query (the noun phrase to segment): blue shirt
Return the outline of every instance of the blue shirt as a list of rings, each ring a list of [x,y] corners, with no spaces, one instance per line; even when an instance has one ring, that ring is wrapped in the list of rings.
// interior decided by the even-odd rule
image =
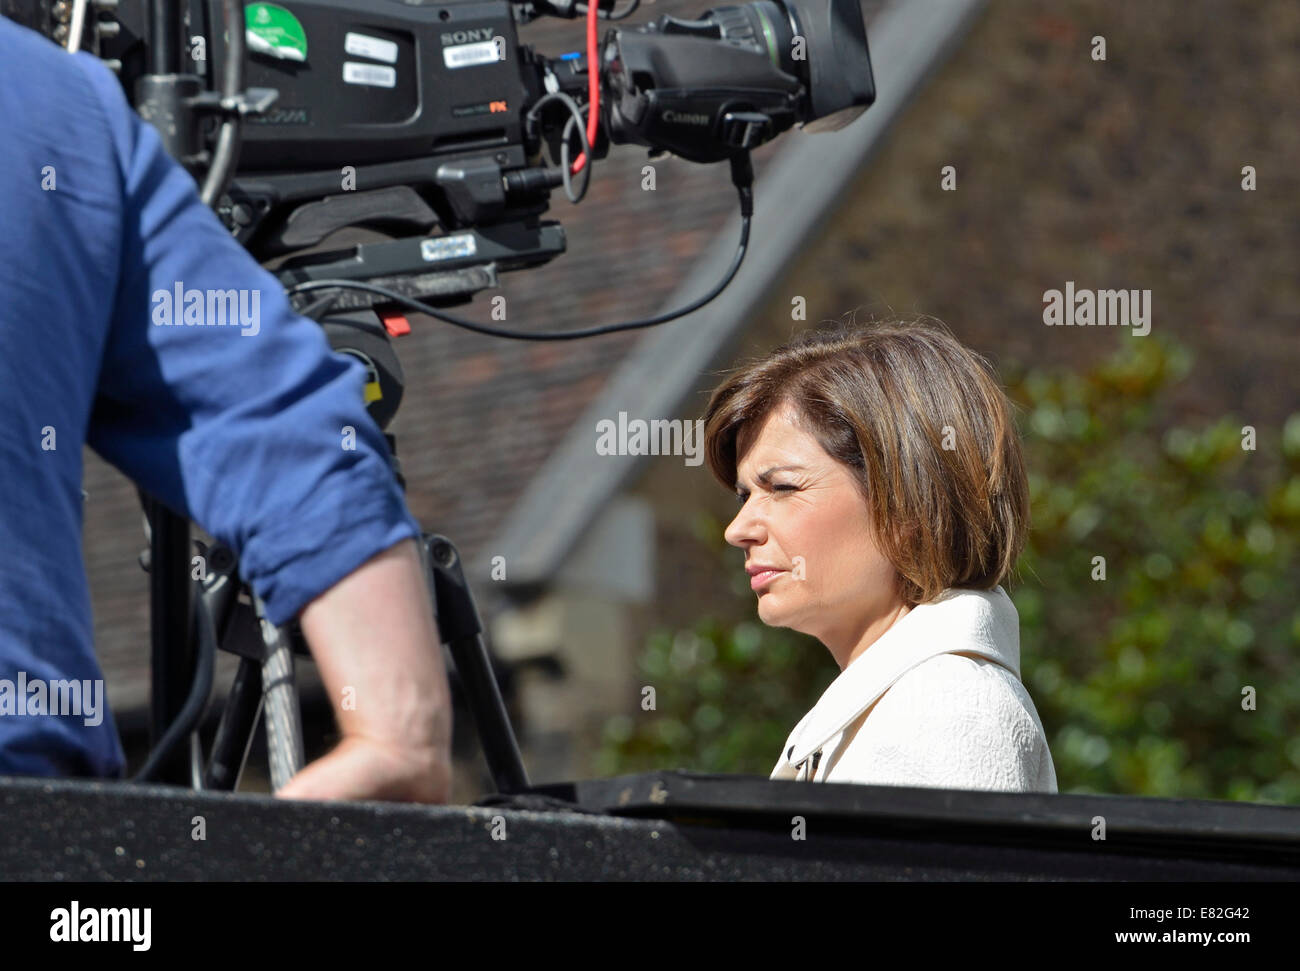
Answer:
[[[0,774],[121,776],[125,759],[111,715],[48,714],[76,709],[65,682],[103,679],[93,651],[90,601],[81,550],[83,442],[174,511],[190,518],[238,553],[242,575],[266,603],[270,620],[279,624],[374,555],[419,532],[392,473],[387,444],[363,405],[364,367],[354,358],[333,353],[319,325],[294,313],[279,283],[238,244],[199,198],[194,179],[167,155],[155,130],[132,111],[115,76],[89,53],[70,55],[39,34],[0,18]],[[131,549],[122,551],[122,569],[138,569]],[[223,304],[230,289],[243,301]]]

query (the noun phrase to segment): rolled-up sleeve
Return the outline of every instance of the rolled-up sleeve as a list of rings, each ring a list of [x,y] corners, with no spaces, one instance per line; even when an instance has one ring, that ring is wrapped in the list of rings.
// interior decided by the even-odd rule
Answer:
[[[87,440],[93,449],[176,512],[192,519],[239,555],[241,575],[263,599],[273,623],[286,623],[310,601],[371,557],[419,531],[391,470],[387,442],[363,405],[364,368],[357,359],[333,353],[319,325],[294,313],[278,282],[241,247],[200,200],[192,177],[166,154],[156,131],[129,108],[114,76],[90,57],[77,55],[112,129],[121,174],[120,273],[112,313]]]

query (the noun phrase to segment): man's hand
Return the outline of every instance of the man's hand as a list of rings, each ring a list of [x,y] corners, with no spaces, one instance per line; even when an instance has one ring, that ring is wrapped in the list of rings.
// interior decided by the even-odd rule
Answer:
[[[276,793],[276,797],[301,799],[384,800],[446,804],[450,791],[450,767],[448,755],[435,749],[419,752],[357,737],[346,737],[334,750],[305,767]]]
[[[278,797],[300,799],[368,799],[446,803],[451,789],[451,705],[449,689],[429,595],[415,541],[408,539],[375,556],[306,606],[298,619],[334,708],[343,737],[337,748],[304,768],[276,793]]]

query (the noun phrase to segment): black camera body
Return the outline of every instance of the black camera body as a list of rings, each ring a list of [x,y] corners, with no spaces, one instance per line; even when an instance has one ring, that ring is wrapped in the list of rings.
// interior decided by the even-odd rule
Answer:
[[[241,168],[250,171],[289,171],[371,165],[400,159],[460,156],[468,152],[490,155],[526,145],[523,113],[542,96],[544,60],[519,45],[515,18],[507,0],[468,0],[452,4],[360,3],[355,0],[296,0],[291,10],[306,39],[305,61],[250,47],[244,80],[249,87],[277,89],[279,98],[267,113],[250,119],[242,138]],[[218,44],[214,64],[218,77],[226,49]],[[296,54],[297,46],[279,46]]]
[[[597,73],[599,117],[587,164],[608,154],[610,144],[629,143],[703,163],[735,158],[800,123],[808,132],[838,128],[865,110],[876,97],[859,0],[764,0],[710,9],[691,21],[667,15],[635,28],[607,25],[597,39],[597,64],[589,65],[586,49],[549,57],[520,42],[518,27],[542,15],[574,18],[573,0],[240,0],[0,0],[0,11],[65,45],[79,25],[79,47],[102,58],[118,75],[133,106],[160,130],[169,151],[198,178],[226,163],[209,200],[232,234],[262,262],[276,261],[285,286],[321,279],[371,280],[435,302],[457,303],[496,283],[496,272],[542,264],[565,250],[562,226],[541,219],[554,189],[571,181],[542,158],[546,146],[553,161],[583,148],[579,112],[590,109],[590,70]],[[394,240],[328,255],[306,252],[349,226],[374,229]],[[240,100],[236,146],[222,154],[218,131],[229,127],[235,99],[221,84],[234,76],[238,68]],[[378,298],[353,290],[335,304],[341,311],[373,306]],[[245,31],[233,49],[226,21],[243,13]]]

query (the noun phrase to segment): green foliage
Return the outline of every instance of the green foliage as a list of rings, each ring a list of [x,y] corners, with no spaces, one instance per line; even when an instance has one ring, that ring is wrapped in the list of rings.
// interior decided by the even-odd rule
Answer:
[[[1251,450],[1241,421],[1228,417],[1196,429],[1164,420],[1169,393],[1190,370],[1190,354],[1179,344],[1154,334],[1123,341],[1114,357],[1086,373],[1050,373],[1009,364],[1001,375],[1019,412],[1031,490],[1032,525],[1029,542],[1008,589],[1021,615],[1022,672],[1049,736],[1061,790],[1275,802],[1300,802],[1300,675],[1292,661],[1300,642],[1300,411],[1280,428],[1259,427]],[[816,640],[751,619],[734,625],[707,617],[688,630],[655,632],[638,662],[646,684],[655,685],[657,709],[609,721],[598,763],[602,775],[676,765],[703,771],[769,774],[786,736],[838,672],[828,653]],[[753,594],[737,582],[735,596],[753,610]],[[719,538],[724,525],[713,520],[704,526]],[[1253,688],[1255,709],[1242,707]]]
[[[655,710],[638,713],[638,717],[618,716],[605,723],[603,746],[596,759],[598,775],[613,775],[673,766],[706,771],[769,775],[782,746],[798,718],[814,704],[837,672],[825,648],[818,641],[785,629],[767,627],[755,618],[730,626],[710,616],[689,629],[653,633],[638,663],[645,684],[655,687]],[[727,564],[734,570],[734,557]]]
[[[1196,430],[1158,421],[1161,398],[1191,367],[1184,349],[1153,335],[1137,340],[1091,374],[1048,376],[1031,371],[1008,380],[1009,394],[1028,405],[1025,431],[1034,525],[1013,596],[1020,613],[1027,685],[1047,728],[1062,789],[1271,802],[1300,802],[1300,678],[1290,661],[1300,640],[1300,566],[1296,542],[1300,520],[1300,413],[1292,414],[1282,429],[1258,428],[1252,451],[1240,420],[1227,417]],[[1105,580],[1094,580],[1094,557],[1105,557]],[[1254,688],[1256,710],[1243,710],[1243,691]]]

